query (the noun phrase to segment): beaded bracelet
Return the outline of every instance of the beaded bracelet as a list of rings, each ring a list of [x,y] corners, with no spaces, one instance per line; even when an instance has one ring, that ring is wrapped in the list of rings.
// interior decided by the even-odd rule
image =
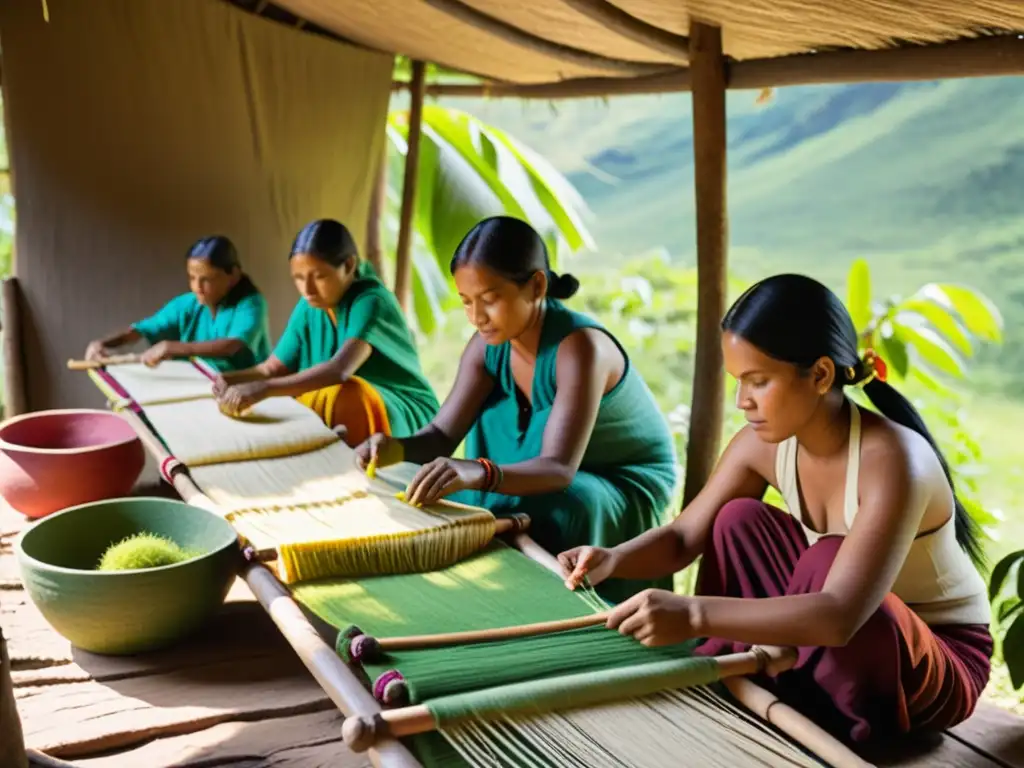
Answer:
[[[483,490],[490,492],[495,491],[500,485],[503,479],[503,473],[499,466],[489,459],[483,458],[479,458],[475,460],[485,469],[485,476],[483,486]]]

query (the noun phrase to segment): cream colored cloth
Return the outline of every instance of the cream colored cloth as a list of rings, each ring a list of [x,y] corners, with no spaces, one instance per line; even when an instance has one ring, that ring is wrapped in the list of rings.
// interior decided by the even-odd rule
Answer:
[[[955,517],[952,513],[947,522],[936,530],[915,538],[893,586],[892,592],[928,624],[988,624],[991,617],[985,582],[956,540]],[[802,509],[797,470],[798,443],[794,436],[778,444],[775,465],[777,483],[790,513],[800,524],[809,542],[813,545],[822,535],[806,525]],[[846,480],[844,491],[844,519],[848,531],[852,528],[859,506],[859,481],[861,437],[861,414],[858,406],[850,401],[851,420]],[[921,499],[927,492],[919,477],[914,477],[910,498]]]
[[[187,360],[169,360],[153,368],[140,364],[132,364],[111,366],[106,369],[107,374],[112,378],[143,408],[152,405],[213,397],[212,381]]]
[[[144,413],[154,429],[163,439],[173,456],[191,468],[211,464],[246,461],[305,453],[338,441],[338,435],[325,426],[313,412],[292,398],[276,397],[259,402],[242,417],[229,417],[221,412],[216,401],[211,398],[148,406],[144,408]]]
[[[220,0],[20,0],[0,3],[0,36],[3,42],[3,108],[12,176],[16,178],[18,277],[24,324],[38,343],[25,344],[26,387],[30,409],[95,407],[97,397],[87,377],[65,367],[97,335],[128,326],[188,289],[184,254],[198,238],[219,233],[232,237],[247,272],[267,299],[271,336],[280,336],[297,299],[283,257],[301,227],[326,215],[348,223],[358,246],[363,249],[368,211],[387,140],[385,132],[393,69],[393,54],[296,30]],[[53,116],[56,103],[75,115],[74,130],[65,130]]]

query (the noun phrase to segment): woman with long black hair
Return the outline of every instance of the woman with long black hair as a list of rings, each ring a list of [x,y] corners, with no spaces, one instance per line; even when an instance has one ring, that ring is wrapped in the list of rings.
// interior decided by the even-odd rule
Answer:
[[[986,586],[973,562],[981,557],[973,523],[956,497],[947,463],[917,411],[886,379],[884,363],[870,350],[860,351],[854,325],[842,302],[825,286],[805,276],[786,274],[762,280],[744,293],[724,317],[722,342],[726,369],[738,382],[737,403],[749,423],[733,439],[705,487],[673,522],[613,548],[580,547],[559,555],[570,589],[586,576],[596,584],[608,578],[655,578],[681,570],[702,554],[696,597],[651,590],[615,608],[607,625],[652,646],[706,637],[697,652],[713,656],[762,644],[796,647],[800,657],[795,669],[766,682],[784,699],[853,742],[914,730],[947,728],[969,717],[988,679],[992,649]],[[861,386],[878,412],[863,410],[846,395],[845,388]],[[781,492],[787,512],[760,500],[770,485]]]
[[[527,222],[501,215],[478,223],[463,239],[449,265],[468,318],[476,330],[462,354],[454,387],[434,419],[416,434],[398,440],[378,434],[356,449],[364,467],[375,458],[381,467],[404,460],[424,465],[408,485],[407,499],[417,505],[445,497],[486,508],[499,515],[522,511],[531,517],[531,536],[551,552],[582,543],[615,545],[659,524],[669,504],[677,474],[677,462],[669,428],[653,397],[620,343],[596,321],[563,305],[580,287],[574,276],[552,272],[543,240]],[[599,588],[609,600],[621,600],[653,584],[670,584],[670,580],[647,580],[610,580]],[[465,438],[465,460],[451,457]]]

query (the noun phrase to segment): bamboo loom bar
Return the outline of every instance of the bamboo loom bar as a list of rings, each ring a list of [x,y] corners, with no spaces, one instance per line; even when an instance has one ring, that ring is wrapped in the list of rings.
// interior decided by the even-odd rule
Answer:
[[[530,518],[524,514],[518,514],[507,517],[496,518],[494,535],[498,536],[522,532],[529,528]],[[248,545],[242,550],[247,559],[257,562],[266,563],[278,560],[278,552],[275,548],[263,549],[255,549]]]
[[[87,360],[69,359],[67,363],[67,369],[74,371],[80,371],[97,370],[109,366],[113,366],[140,363],[142,358],[141,354],[125,354],[123,355],[116,355],[95,360]]]
[[[342,729],[342,734],[347,746],[354,752],[364,752],[382,738],[398,738],[430,732],[438,728],[433,716],[426,705],[414,705],[396,709],[386,710],[371,716],[359,716],[347,718]],[[790,668],[796,663],[797,657],[795,649],[775,647],[760,647],[749,651],[715,657],[720,679],[759,673],[771,668],[780,671]],[[609,701],[613,701],[617,692],[609,690]]]
[[[863,759],[820,727],[780,700],[773,694],[744,677],[732,677],[722,681],[733,697],[759,718],[775,727],[796,742],[805,746],[824,762],[834,768],[871,768],[872,764]]]
[[[561,632],[597,626],[607,622],[610,610],[580,617],[487,629],[438,634],[380,638],[363,635],[363,642],[369,641],[374,644],[374,651],[386,652],[444,647],[449,646],[495,642]],[[364,661],[367,657],[364,650],[361,657]]]

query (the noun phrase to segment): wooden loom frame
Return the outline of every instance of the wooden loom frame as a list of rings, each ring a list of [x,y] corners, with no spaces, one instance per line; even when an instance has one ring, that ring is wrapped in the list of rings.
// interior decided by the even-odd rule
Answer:
[[[361,717],[376,720],[383,710],[377,701],[342,660],[313,624],[318,622],[327,632],[328,624],[308,615],[291,596],[288,590],[259,559],[246,560],[239,574],[305,666],[345,718]],[[863,768],[870,765],[823,729],[766,690],[744,677],[731,677],[721,681],[737,701],[755,716],[776,728],[827,765],[837,768]],[[149,454],[161,465],[175,490],[184,502],[205,508],[217,506],[195,483],[184,464],[174,459],[144,416],[144,409],[132,401],[142,412],[142,416],[129,408],[117,411],[133,428]],[[375,768],[424,768],[409,750],[395,738],[384,737],[366,751]],[[559,576],[561,570],[556,558],[535,542],[526,532],[512,533],[513,543],[521,553]],[[753,659],[759,654],[749,650],[747,654]]]

